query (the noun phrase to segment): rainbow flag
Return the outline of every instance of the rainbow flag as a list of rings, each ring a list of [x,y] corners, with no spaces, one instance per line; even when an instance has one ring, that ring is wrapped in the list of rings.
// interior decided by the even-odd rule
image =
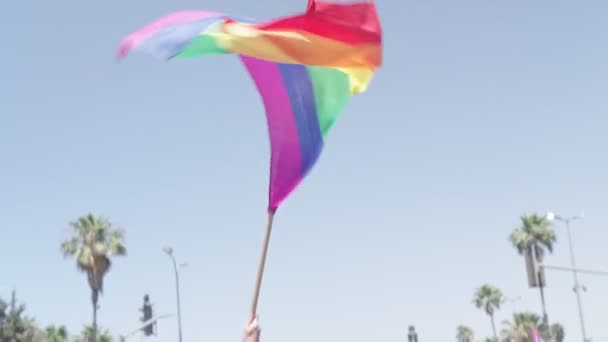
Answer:
[[[177,12],[164,17],[127,36],[120,45],[117,58],[123,58],[135,48],[165,59],[196,57],[204,55],[233,53],[239,56],[255,83],[265,106],[271,144],[271,168],[269,198],[269,211],[274,212],[282,202],[298,185],[318,160],[328,133],[351,96],[363,92],[367,87],[375,71],[382,63],[382,32],[375,5],[371,2],[343,4],[314,0],[309,0],[306,13],[265,22],[259,22],[215,12],[189,11]]]
[[[538,332],[536,328],[532,327],[531,329],[530,327],[530,342],[541,342]]]

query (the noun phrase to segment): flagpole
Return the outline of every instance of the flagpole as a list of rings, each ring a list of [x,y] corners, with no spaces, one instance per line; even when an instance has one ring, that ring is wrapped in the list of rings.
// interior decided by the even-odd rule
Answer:
[[[256,282],[252,304],[251,309],[252,319],[254,319],[257,313],[257,309],[261,287],[267,254],[271,235],[275,211],[268,211],[268,219],[266,227],[266,231],[261,253],[258,269]]]

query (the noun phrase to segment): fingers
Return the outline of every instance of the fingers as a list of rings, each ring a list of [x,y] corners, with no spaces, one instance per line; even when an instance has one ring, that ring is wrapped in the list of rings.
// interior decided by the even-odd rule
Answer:
[[[250,315],[249,319],[248,317],[248,322],[246,326],[246,330],[248,334],[253,332],[257,330],[259,330],[259,322],[258,318],[252,315]]]
[[[253,313],[249,313],[248,316],[247,321],[247,325],[251,324],[251,323],[259,321],[259,315]]]
[[[245,333],[244,335],[243,342],[259,342],[260,334],[261,332],[258,319],[255,315],[251,314],[250,314],[248,318],[248,322],[245,329]]]
[[[249,313],[248,316],[247,320],[247,324],[249,324],[253,322],[255,320],[257,320],[258,316],[253,313]]]

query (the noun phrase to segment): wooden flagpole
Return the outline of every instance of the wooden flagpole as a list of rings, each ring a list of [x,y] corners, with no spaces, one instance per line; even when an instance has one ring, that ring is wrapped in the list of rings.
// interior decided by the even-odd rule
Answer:
[[[272,230],[274,215],[274,211],[269,211],[268,216],[268,221],[267,221],[265,237],[263,243],[257,274],[257,278],[254,293],[251,309],[252,319],[254,319],[257,313],[257,309],[260,293],[265,265],[269,244],[270,239]]]

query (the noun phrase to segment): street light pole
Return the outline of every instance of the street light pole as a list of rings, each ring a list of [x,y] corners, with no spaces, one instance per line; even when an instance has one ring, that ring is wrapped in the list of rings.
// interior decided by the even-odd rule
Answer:
[[[516,303],[521,300],[521,296],[517,296],[512,298],[510,297],[504,297],[503,300],[511,303],[513,316],[515,316],[516,310]]]
[[[180,288],[179,283],[179,268],[176,260],[173,254],[173,249],[169,247],[162,249],[168,255],[169,255],[173,263],[175,275],[176,289],[177,312],[178,328],[178,332],[179,342],[182,342],[182,335],[181,312]]]
[[[570,223],[571,219],[569,218],[565,220],[568,237],[569,245],[571,260],[571,264],[574,283],[574,290],[576,295],[579,314],[579,318],[584,342],[588,341],[586,333],[582,303],[581,295],[580,293],[581,287],[578,278],[578,273],[576,267],[575,257],[574,252],[572,240]],[[576,219],[576,217],[573,218]]]
[[[125,340],[129,338],[138,332],[143,330],[144,329],[148,326],[155,323],[156,322],[161,319],[170,317],[172,315],[159,315],[161,316],[153,317],[148,320],[143,322],[139,327],[126,334],[122,335],[119,336],[119,342],[125,342]]]
[[[581,288],[578,277],[578,272],[576,266],[575,257],[572,239],[571,228],[571,221],[582,219],[584,216],[584,214],[579,215],[565,218],[560,216],[553,213],[548,213],[546,217],[550,220],[557,220],[565,223],[567,233],[570,255],[572,272],[573,276],[574,286],[574,291],[576,296],[581,330],[583,338],[583,342],[588,342],[589,340],[586,333],[583,309],[582,305],[582,301],[580,292]]]

